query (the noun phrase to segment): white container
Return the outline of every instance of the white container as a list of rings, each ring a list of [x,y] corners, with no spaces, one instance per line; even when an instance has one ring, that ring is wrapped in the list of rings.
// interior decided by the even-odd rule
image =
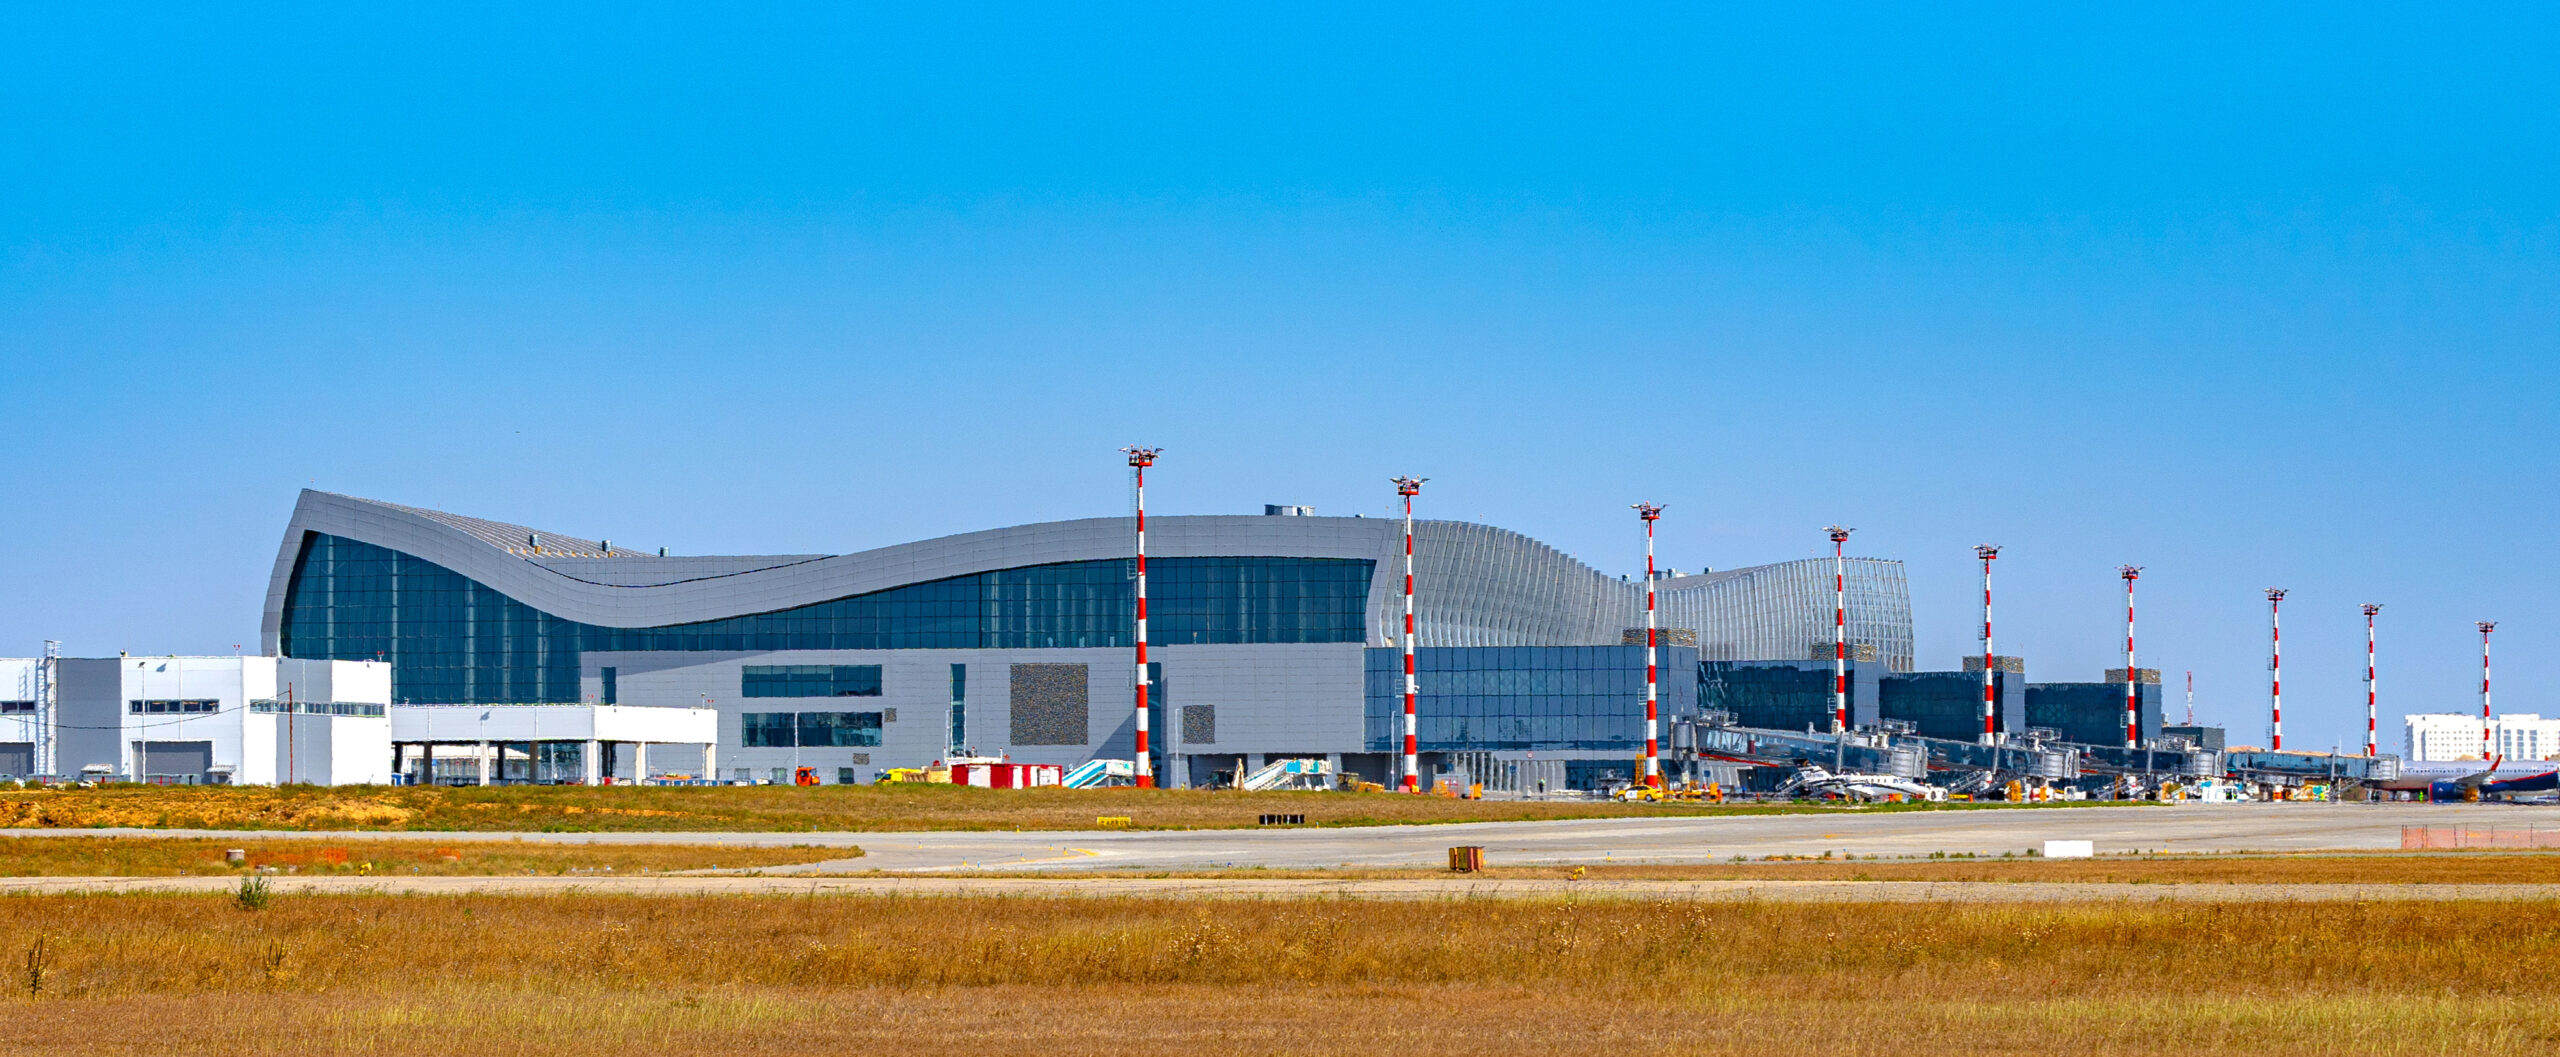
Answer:
[[[2073,858],[2091,858],[2094,854],[2093,840],[2048,840],[2043,842],[2042,857],[2050,859]]]

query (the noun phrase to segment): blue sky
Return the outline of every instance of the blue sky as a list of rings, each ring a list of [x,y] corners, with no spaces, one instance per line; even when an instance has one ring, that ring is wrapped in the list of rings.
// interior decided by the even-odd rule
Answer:
[[[2325,746],[2361,735],[2361,601],[2384,601],[2386,711],[2475,708],[2476,618],[2500,619],[2501,709],[2560,711],[2550,566],[2560,309],[2560,27],[2547,8],[1840,7],[1813,14],[1665,7],[1285,5],[931,8],[435,7],[404,15],[282,8],[0,12],[0,396],[15,413],[0,450],[14,517],[0,521],[0,652],[218,652],[254,639],[258,603],[295,490],[309,485],[687,552],[844,551],[1005,523],[1125,512],[1121,444],[1164,444],[1150,507],[1168,513],[1252,511],[1268,501],[1383,514],[1394,473],[1429,475],[1423,511],[1528,531],[1614,573],[1641,566],[1633,500],[1663,501],[1666,564],[1723,567],[1820,554],[1824,523],[1857,525],[1854,550],[1909,562],[1923,668],[1972,650],[1974,542],[2001,542],[2001,639],[2042,679],[2092,678],[2119,645],[2116,564],[2142,563],[2143,663],[2196,674],[2200,715],[2255,741],[2264,717],[2264,586],[2288,585],[2288,741]]]

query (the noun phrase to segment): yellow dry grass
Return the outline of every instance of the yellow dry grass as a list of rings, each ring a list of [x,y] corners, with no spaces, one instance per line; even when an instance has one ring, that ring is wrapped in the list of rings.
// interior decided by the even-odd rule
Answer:
[[[240,874],[264,868],[285,874],[335,876],[471,876],[592,873],[625,874],[720,868],[752,868],[860,857],[860,848],[799,848],[620,844],[604,845],[557,844],[478,840],[439,845],[425,840],[197,839],[151,837],[29,836],[0,839],[0,876],[50,876],[123,877]],[[225,859],[227,849],[243,850],[245,862],[235,867]]]
[[[209,787],[121,786],[0,791],[0,828],[159,828],[318,830],[611,831],[634,832],[722,831],[1041,830],[1094,828],[1098,817],[1127,817],[1131,829],[1252,827],[1264,813],[1303,814],[1310,825],[1343,826],[1411,823],[1833,811],[1962,810],[1964,805],[1829,807],[1782,805],[1626,804],[1603,801],[1477,801],[1384,794],[1170,790],[995,790],[904,783],[890,786],[526,787]]]
[[[1882,1055],[1949,1048],[1984,1054],[2410,1054],[2538,1048],[2559,1039],[2560,903],[1849,905],[1459,901],[1416,903],[993,899],[280,896],[263,912],[207,897],[28,897],[0,900],[0,959],[25,966],[5,1003],[17,1052],[589,1055],[702,1051],[746,1055],[1001,1047],[1045,1054],[1390,1052],[1420,1054],[1645,1052]]]

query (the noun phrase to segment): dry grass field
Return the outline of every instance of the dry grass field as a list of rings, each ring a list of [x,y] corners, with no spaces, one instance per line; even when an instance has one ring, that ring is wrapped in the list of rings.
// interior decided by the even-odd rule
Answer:
[[[1249,828],[1264,813],[1303,813],[1309,825],[1344,826],[1434,822],[1680,816],[1836,810],[1876,811],[1961,809],[1966,805],[1905,805],[1841,808],[1783,805],[1624,804],[1604,801],[1475,801],[1384,794],[1165,790],[990,790],[908,783],[890,786],[524,787],[215,787],[121,786],[0,791],[0,828],[138,827],[224,829],[674,832],[1089,829],[1102,817],[1126,817],[1132,829]]]
[[[1056,1055],[1381,1053],[1425,1054],[1642,1052],[1879,1055],[1948,1050],[1980,1054],[2381,1055],[2535,1051],[2560,1039],[2560,903],[2074,904],[2023,906],[1493,902],[1188,902],[1003,899],[283,896],[253,912],[224,897],[29,897],[0,900],[0,955],[9,967],[10,1051],[149,1054],[613,1055],[704,1052],[738,1056],[988,1049]]]
[[[752,868],[856,857],[862,853],[855,848],[813,849],[664,845],[584,845],[467,841],[442,846],[419,840],[326,841],[302,839],[214,840],[148,837],[32,836],[0,840],[0,876],[155,876],[243,874],[264,867],[286,874],[334,876],[470,876],[593,873],[629,874],[713,868]],[[246,862],[236,867],[225,860],[226,849],[243,850]]]

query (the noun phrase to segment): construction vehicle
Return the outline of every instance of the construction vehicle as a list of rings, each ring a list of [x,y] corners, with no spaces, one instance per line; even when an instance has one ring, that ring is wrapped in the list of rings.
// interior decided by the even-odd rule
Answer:
[[[881,770],[875,778],[875,784],[920,783],[926,781],[926,770],[922,768],[887,768]]]
[[[816,786],[820,784],[817,767],[801,766],[794,769],[793,784],[796,786]]]

